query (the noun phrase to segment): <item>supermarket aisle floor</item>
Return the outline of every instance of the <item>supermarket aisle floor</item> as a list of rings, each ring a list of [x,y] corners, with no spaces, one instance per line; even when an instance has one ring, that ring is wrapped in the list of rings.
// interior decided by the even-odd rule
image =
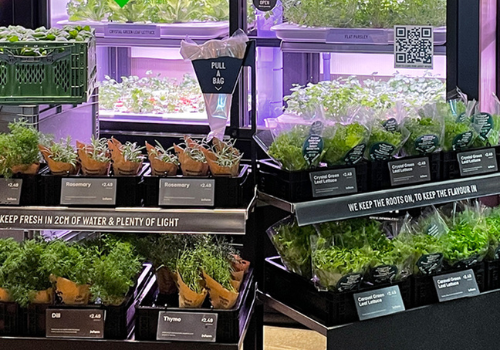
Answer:
[[[265,343],[264,350],[322,350],[326,349],[326,338],[314,331],[290,328],[286,328],[266,326],[264,328],[264,341]]]

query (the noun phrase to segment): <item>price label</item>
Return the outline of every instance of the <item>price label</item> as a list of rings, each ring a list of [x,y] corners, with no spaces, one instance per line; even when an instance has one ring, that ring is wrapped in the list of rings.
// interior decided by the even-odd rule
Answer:
[[[469,269],[470,270],[460,271],[443,275],[435,276],[433,278],[434,283],[437,293],[440,302],[478,295],[480,293],[473,270]]]
[[[215,183],[215,179],[193,179],[171,178],[161,178],[159,184],[160,185],[158,202],[160,206],[214,206]]]
[[[197,313],[160,311],[158,317],[157,340],[180,341],[205,342],[216,342],[216,337],[218,315],[214,313]]]
[[[429,161],[428,157],[420,157],[422,158],[417,158],[402,160],[388,162],[391,184],[393,186],[405,185],[417,183],[427,182],[431,180]]]
[[[312,188],[313,197],[323,197],[353,193],[357,193],[356,168],[345,168],[347,169],[342,169],[319,171],[312,172],[309,174]]]
[[[457,158],[459,163],[459,167],[461,176],[469,176],[481,174],[494,172],[498,171],[498,167],[496,157],[496,153],[495,149],[491,148],[490,149],[474,150],[475,151],[463,152],[457,153]]]
[[[405,308],[401,295],[399,287],[398,285],[354,294],[355,303],[359,318],[361,321],[395,313],[400,312],[405,310]]]
[[[22,187],[23,179],[0,179],[0,204],[5,205],[19,205]]]
[[[46,309],[46,337],[71,338],[104,338],[104,328],[105,314],[104,310],[94,309]]]
[[[115,205],[116,199],[117,179],[106,178],[102,179],[98,178],[63,178],[61,181],[61,193],[60,204],[65,205]]]

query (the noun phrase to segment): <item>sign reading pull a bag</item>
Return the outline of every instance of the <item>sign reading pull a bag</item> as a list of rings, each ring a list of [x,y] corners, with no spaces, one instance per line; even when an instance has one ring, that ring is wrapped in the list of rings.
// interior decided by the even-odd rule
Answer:
[[[192,63],[200,86],[203,93],[214,94],[233,94],[240,72],[244,60],[232,57],[219,57],[217,58],[193,60]]]

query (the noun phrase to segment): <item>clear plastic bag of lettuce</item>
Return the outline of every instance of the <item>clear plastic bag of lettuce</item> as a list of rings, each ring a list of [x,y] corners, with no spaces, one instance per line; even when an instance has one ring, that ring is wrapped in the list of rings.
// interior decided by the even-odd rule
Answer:
[[[290,216],[273,225],[272,227],[268,228],[267,233],[277,251],[278,252],[285,267],[290,271],[298,274],[309,279],[311,278],[311,260],[310,237],[316,234],[315,228],[311,225],[299,227],[293,218]]]
[[[391,109],[380,111],[371,110],[372,116],[371,120],[370,135],[365,154],[366,159],[373,161],[380,160],[388,160],[394,158],[398,153],[405,143],[409,136],[409,131],[404,127],[402,123],[406,116],[407,112],[402,103],[398,103]]]
[[[325,145],[324,134],[335,134],[334,125],[325,125],[323,114],[323,107],[319,104],[312,110],[304,110],[302,115],[298,115],[284,114],[277,118],[277,127],[272,131],[273,135],[273,140],[267,151],[268,155],[280,164],[286,170],[293,171],[310,169],[318,166],[325,152]]]
[[[462,151],[471,148],[474,144],[475,140],[479,133],[480,127],[474,121],[473,115],[477,104],[475,100],[469,101],[466,95],[464,94],[457,88],[455,98],[451,99],[445,103],[440,103],[437,105],[440,114],[444,115],[445,127],[443,150],[446,151]]]
[[[490,240],[485,213],[485,207],[478,201],[471,202],[458,202],[454,203],[451,215],[448,220],[449,232],[442,239],[444,248],[443,253],[445,263],[453,268],[469,268],[478,262],[482,261],[488,252],[490,244]]]
[[[492,113],[484,112],[479,112],[481,106],[477,105],[476,112],[472,117],[472,121],[479,129],[479,134],[476,138],[473,143],[474,147],[484,147],[495,146],[499,144],[500,134],[500,101],[497,96],[493,93],[494,100],[492,104],[494,105],[491,108]]]
[[[405,155],[412,156],[424,155],[440,151],[442,149],[444,132],[444,117],[438,110],[436,104],[429,104],[424,106],[416,111],[410,110],[408,115],[404,121],[404,127],[408,130],[410,134],[403,148]]]
[[[488,229],[488,233],[490,244],[487,256],[488,260],[500,260],[500,207],[497,207],[485,209],[485,216],[486,224]]]
[[[324,145],[324,152],[321,160],[329,166],[342,165],[352,165],[357,163],[362,160],[370,135],[370,122],[367,111],[359,108],[352,108],[346,115],[337,117],[334,127],[326,128],[323,133]]]

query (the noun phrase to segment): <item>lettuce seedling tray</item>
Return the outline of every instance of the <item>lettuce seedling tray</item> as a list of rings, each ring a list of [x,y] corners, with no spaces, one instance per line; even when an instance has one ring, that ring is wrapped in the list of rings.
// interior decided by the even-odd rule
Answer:
[[[139,299],[137,306],[136,316],[135,339],[140,340],[156,340],[157,334],[159,311],[167,311],[193,313],[216,313],[218,317],[215,343],[238,343],[248,314],[254,301],[255,295],[255,286],[253,274],[253,269],[250,268],[246,274],[241,284],[238,298],[235,305],[232,309],[213,309],[210,304],[208,294],[201,308],[179,308],[177,294],[172,296],[166,296],[159,293],[156,281],[156,276],[152,276]]]

